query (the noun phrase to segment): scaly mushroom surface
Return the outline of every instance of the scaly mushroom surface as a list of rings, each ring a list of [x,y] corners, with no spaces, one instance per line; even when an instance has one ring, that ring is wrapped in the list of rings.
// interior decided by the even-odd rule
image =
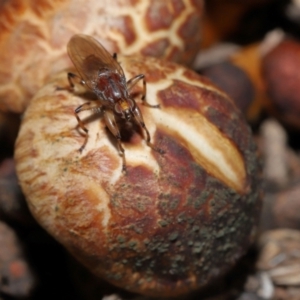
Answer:
[[[101,113],[82,112],[81,116],[89,130],[88,143],[81,154],[78,150],[85,139],[77,125],[74,109],[89,99],[56,87],[68,87],[66,71],[57,75],[35,95],[25,112],[15,149],[15,157],[18,176],[31,211],[40,224],[61,243],[92,272],[116,285],[131,291],[152,296],[177,296],[205,286],[223,274],[244,254],[254,237],[261,204],[260,169],[251,132],[243,116],[226,94],[219,90],[206,79],[182,66],[155,58],[134,56],[124,57],[118,57],[127,79],[141,73],[146,74],[147,86],[147,101],[152,104],[160,104],[160,109],[143,106],[139,101],[142,84],[137,84],[133,91],[154,145],[164,150],[163,155],[146,146],[141,128],[132,122],[127,124],[119,123],[127,161],[127,174],[122,173],[122,160],[117,150],[116,141],[106,128]]]

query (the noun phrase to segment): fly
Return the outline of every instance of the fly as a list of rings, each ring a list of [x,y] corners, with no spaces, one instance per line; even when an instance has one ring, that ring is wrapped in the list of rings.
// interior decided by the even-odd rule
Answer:
[[[79,77],[80,83],[85,86],[97,96],[97,100],[84,103],[75,109],[75,115],[77,119],[79,127],[85,132],[85,141],[79,149],[81,153],[87,144],[88,136],[88,130],[79,116],[79,112],[87,110],[102,111],[104,119],[106,125],[117,141],[118,150],[122,158],[122,171],[126,172],[126,166],[125,151],[122,145],[120,132],[116,120],[118,117],[127,121],[135,120],[142,128],[146,134],[146,142],[149,147],[163,155],[164,151],[154,146],[151,142],[149,131],[145,125],[141,111],[130,93],[133,87],[141,80],[143,81],[143,93],[141,99],[144,105],[154,108],[159,108],[159,105],[150,105],[146,100],[146,82],[144,73],[137,75],[127,81],[123,70],[118,62],[116,53],[112,56],[99,42],[92,37],[87,35],[80,34],[72,36],[67,46],[68,54],[74,65],[79,75],[72,73],[68,73],[68,78],[71,89],[74,89],[74,78]]]

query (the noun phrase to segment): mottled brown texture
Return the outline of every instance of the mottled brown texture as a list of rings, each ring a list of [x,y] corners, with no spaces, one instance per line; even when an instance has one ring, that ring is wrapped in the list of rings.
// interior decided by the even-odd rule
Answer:
[[[44,84],[45,80],[57,72],[71,66],[66,53],[66,45],[71,36],[77,33],[85,33],[93,36],[101,42],[110,53],[116,52],[124,55],[141,54],[164,58],[186,64],[191,64],[198,51],[200,44],[200,21],[203,11],[203,5],[202,1],[196,4],[190,0],[184,1],[180,0],[164,1],[103,0],[99,1],[68,0],[54,1],[44,0],[37,2],[32,0],[26,1],[12,0],[3,3],[0,12],[0,110],[20,113],[24,111],[30,99],[40,87]],[[175,32],[177,28],[181,28],[180,32]],[[191,13],[194,21],[190,22]]]
[[[118,57],[128,79],[141,72],[152,79],[147,87],[147,99],[152,104],[160,104],[161,109],[145,107],[139,103],[137,94],[136,100],[142,111],[146,125],[149,130],[153,144],[165,151],[163,155],[147,147],[142,139],[142,131],[134,125],[128,139],[122,135],[127,161],[127,174],[121,172],[122,161],[117,151],[115,141],[104,127],[103,118],[91,118],[83,114],[82,118],[89,130],[89,141],[81,155],[78,151],[84,137],[79,133],[72,110],[84,103],[83,99],[63,90],[56,91],[53,86],[67,86],[66,73],[61,74],[38,92],[25,113],[16,146],[15,156],[20,183],[27,198],[30,209],[37,220],[80,261],[97,275],[125,289],[147,295],[164,297],[184,294],[212,283],[232,266],[245,252],[253,239],[260,208],[260,168],[257,160],[255,147],[250,131],[241,114],[228,97],[206,80],[181,66],[153,58],[125,57]]]
[[[298,129],[300,128],[300,120],[299,116],[300,112],[300,85],[299,87],[300,77],[299,69],[300,67],[300,43],[295,40],[290,40],[286,39],[277,46],[263,58],[262,67],[263,76],[266,82],[266,88],[269,95],[271,103],[268,107],[270,112],[276,115],[280,119],[284,121],[285,123]]]
[[[192,80],[199,80],[201,77],[201,81],[203,84],[212,85],[213,85],[212,81],[207,77],[203,76],[200,74],[196,73],[193,71],[189,69],[188,69],[184,71],[184,76],[189,79]]]
[[[151,43],[150,43],[142,49],[141,48],[141,52],[143,55],[150,56],[156,56],[153,54],[157,53],[159,58],[165,55],[166,48],[168,47],[170,43],[168,38],[161,38],[163,39],[158,39],[158,40]]]
[[[189,109],[198,110],[200,109],[199,96],[200,96],[197,92],[198,88],[190,84],[184,83],[179,80],[175,80],[172,86],[165,90],[159,91],[158,96],[161,100],[164,106],[168,107],[172,107],[178,109]]]
[[[119,27],[116,26],[118,30],[124,37],[127,46],[132,45],[136,40],[136,35],[134,25],[132,18],[129,15],[127,16],[120,17],[119,22]]]
[[[173,0],[168,2],[170,3],[163,2],[159,0],[152,0],[151,4],[147,10],[145,17],[146,17],[146,24],[149,31],[157,31],[163,29],[169,28],[171,25],[180,14],[180,12],[184,9],[184,5],[182,0]]]
[[[186,20],[178,30],[178,32],[179,36],[180,36],[191,41],[191,40],[195,38],[195,35],[197,35],[197,22],[199,21],[196,13],[192,12],[194,13],[190,14]]]

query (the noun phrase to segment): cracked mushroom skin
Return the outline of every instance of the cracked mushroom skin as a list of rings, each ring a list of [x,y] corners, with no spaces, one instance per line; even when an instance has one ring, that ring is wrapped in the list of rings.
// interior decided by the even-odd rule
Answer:
[[[244,254],[254,237],[261,204],[260,169],[257,159],[255,145],[249,128],[240,112],[226,94],[214,87],[207,79],[177,64],[152,58],[119,56],[118,59],[124,69],[127,80],[140,73],[145,74],[147,81],[147,101],[152,104],[160,104],[160,108],[149,108],[139,103],[142,84],[137,84],[132,92],[140,108],[154,145],[164,150],[165,154],[158,153],[146,145],[141,128],[134,124],[119,124],[126,156],[127,174],[122,173],[122,160],[118,153],[115,139],[106,128],[100,113],[82,112],[81,116],[89,130],[88,142],[82,153],[78,151],[85,137],[80,133],[74,113],[75,108],[87,100],[67,90],[57,90],[68,85],[66,72],[57,75],[35,95],[25,113],[15,148],[16,168],[20,183],[31,211],[40,224],[92,272],[112,283],[130,291],[152,296],[177,296],[205,286],[223,274]]]
[[[14,0],[0,2],[0,110],[22,113],[25,109],[30,99],[45,82],[48,77],[66,68],[71,66],[65,50],[66,42],[76,33],[88,34],[99,40],[111,53],[116,52],[131,55],[136,53],[163,58],[185,64],[191,64],[199,49],[201,36],[200,29],[200,20],[203,13],[203,0],[173,0],[169,1],[153,0],[67,0],[53,1],[48,0],[32,1],[23,1]]]

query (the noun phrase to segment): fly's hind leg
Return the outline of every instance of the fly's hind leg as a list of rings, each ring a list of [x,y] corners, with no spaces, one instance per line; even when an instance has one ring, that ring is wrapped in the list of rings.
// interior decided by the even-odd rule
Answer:
[[[101,110],[101,103],[97,102],[88,102],[81,105],[75,109],[75,116],[78,122],[78,126],[85,132],[85,138],[84,142],[80,148],[79,149],[80,152],[82,152],[86,145],[88,140],[88,130],[85,126],[83,122],[80,118],[78,114],[82,111],[88,110],[92,110],[96,112],[102,111]]]
[[[140,109],[137,107],[139,106],[135,106],[134,110],[133,108],[133,113],[135,117],[135,118],[139,125],[143,128],[146,133],[146,141],[147,145],[155,151],[161,154],[164,154],[165,152],[165,151],[155,146],[154,145],[151,141],[149,132],[143,120],[143,118]]]
[[[140,80],[143,80],[143,91],[141,99],[143,104],[149,107],[154,108],[160,108],[160,105],[151,105],[151,104],[147,102],[146,97],[147,90],[145,76],[144,74],[139,74],[127,81],[127,87],[129,92]]]
[[[117,140],[117,142],[119,153],[122,158],[122,172],[126,173],[126,166],[125,151],[121,143],[121,136],[118,127],[116,123],[115,117],[112,111],[108,110],[105,110],[104,113],[104,118],[106,125],[110,131]]]
[[[69,84],[69,86],[67,87],[57,87],[56,90],[67,90],[71,92],[74,92],[75,88],[74,78],[75,80],[76,78],[81,85],[85,85],[85,81],[80,78],[81,77],[73,73],[69,72],[68,71],[67,76]]]
[[[69,86],[71,91],[74,91],[75,87],[74,79],[77,79],[78,81],[81,85],[85,85],[85,81],[81,79],[81,77],[73,73],[69,72],[68,71],[68,76]]]

